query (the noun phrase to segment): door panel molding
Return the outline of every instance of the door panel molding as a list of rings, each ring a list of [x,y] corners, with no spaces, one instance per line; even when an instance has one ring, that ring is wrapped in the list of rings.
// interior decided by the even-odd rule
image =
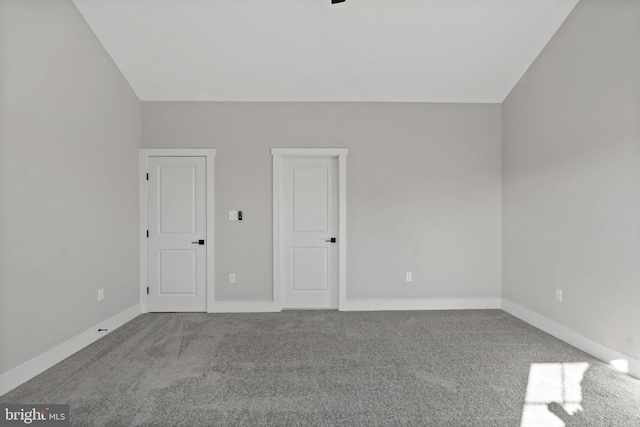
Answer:
[[[214,215],[215,211],[214,198],[214,161],[216,153],[216,149],[140,149],[139,158],[140,219],[140,298],[141,312],[146,314],[149,310],[147,288],[149,284],[149,241],[146,234],[149,228],[148,193],[148,183],[147,179],[149,157],[204,157],[206,161],[206,238],[207,242],[206,261],[206,311],[210,313],[214,311],[215,293],[215,242]]]
[[[283,158],[294,157],[300,157],[337,158],[338,168],[338,281],[338,310],[346,310],[347,280],[346,265],[346,250],[347,244],[346,221],[347,198],[346,193],[346,158],[349,151],[345,148],[273,148],[271,152],[273,160],[273,303],[277,310],[282,310],[282,262],[281,251],[282,247],[281,218],[281,203],[282,199],[281,188],[281,171]]]

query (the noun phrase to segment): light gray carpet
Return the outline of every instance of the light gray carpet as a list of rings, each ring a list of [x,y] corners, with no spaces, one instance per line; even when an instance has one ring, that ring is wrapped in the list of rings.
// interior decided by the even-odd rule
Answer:
[[[531,366],[558,366],[585,362],[589,365],[580,384],[582,410],[570,416],[559,402],[540,401],[540,390],[530,395],[538,399],[536,408],[543,413],[536,425],[550,425],[563,419],[567,426],[640,426],[640,381],[611,369],[607,365],[499,310],[349,313],[330,311],[295,311],[259,314],[147,314],[141,316],[1,398],[2,403],[70,403],[72,426],[181,426],[254,425],[285,426],[302,425],[325,426],[509,426],[532,425],[532,417],[522,420]],[[553,376],[528,386],[547,387],[543,397],[557,395]]]

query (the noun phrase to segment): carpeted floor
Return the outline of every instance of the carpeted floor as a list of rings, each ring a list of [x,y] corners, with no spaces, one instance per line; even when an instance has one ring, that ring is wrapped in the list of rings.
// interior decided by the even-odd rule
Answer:
[[[1,398],[2,403],[70,403],[72,426],[216,426],[220,425],[317,426],[563,426],[640,426],[640,382],[499,310],[375,312],[297,311],[259,314],[144,314]]]

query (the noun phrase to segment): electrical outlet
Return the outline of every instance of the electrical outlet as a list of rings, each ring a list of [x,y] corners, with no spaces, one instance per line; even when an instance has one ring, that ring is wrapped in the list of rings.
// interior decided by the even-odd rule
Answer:
[[[99,289],[98,292],[98,301],[102,301],[104,298],[104,291],[103,289]]]
[[[235,284],[236,282],[236,275],[234,274],[229,274],[229,284]]]
[[[411,272],[407,272],[406,275],[406,282],[412,282],[412,274]]]
[[[239,219],[238,216],[238,211],[229,211],[229,220],[231,221],[235,221]]]
[[[563,300],[563,293],[562,289],[556,288],[555,291],[555,297],[557,301],[562,302]]]

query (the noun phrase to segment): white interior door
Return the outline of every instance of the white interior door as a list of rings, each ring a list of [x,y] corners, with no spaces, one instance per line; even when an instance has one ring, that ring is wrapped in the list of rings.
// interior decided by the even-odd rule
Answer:
[[[281,164],[281,222],[282,302],[283,308],[338,308],[338,246],[336,241],[338,234],[338,170],[336,157],[285,157]]]
[[[149,157],[148,163],[149,265],[149,311],[166,312],[206,311],[206,276],[207,244],[213,242],[206,242],[206,211],[207,207],[206,174],[206,157]]]

